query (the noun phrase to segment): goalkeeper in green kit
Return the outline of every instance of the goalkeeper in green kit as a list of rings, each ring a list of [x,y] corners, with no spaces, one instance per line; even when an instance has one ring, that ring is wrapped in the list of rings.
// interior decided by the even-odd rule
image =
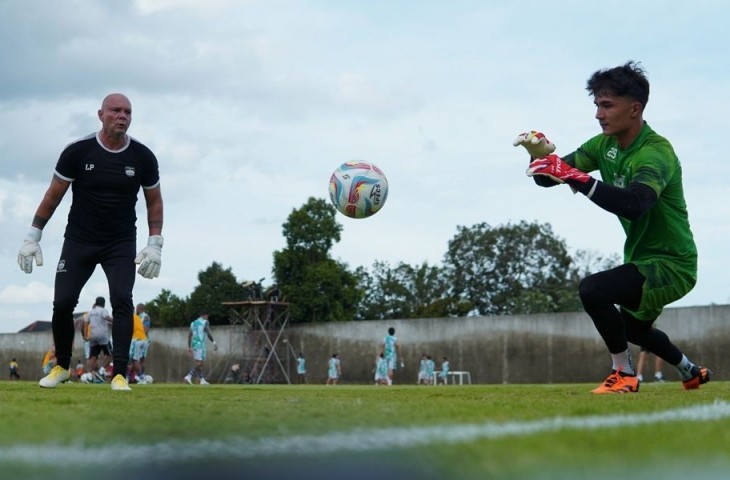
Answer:
[[[626,235],[623,266],[589,275],[580,282],[579,293],[583,306],[605,343],[612,357],[612,371],[603,383],[592,391],[597,394],[638,392],[639,384],[628,347],[628,342],[641,346],[677,368],[685,389],[696,389],[710,380],[710,370],[692,363],[654,323],[665,306],[685,296],[696,284],[697,252],[690,226],[683,190],[681,165],[670,143],[651,129],[642,117],[649,95],[649,83],[640,64],[629,62],[624,65],[595,72],[588,80],[586,89],[593,98],[602,133],[588,140],[575,151],[561,158],[554,154],[555,146],[540,132],[532,131],[519,135],[513,145],[525,147],[531,158],[527,173],[538,185],[547,187],[565,183],[603,209],[618,216]],[[587,173],[598,170],[601,181]]]

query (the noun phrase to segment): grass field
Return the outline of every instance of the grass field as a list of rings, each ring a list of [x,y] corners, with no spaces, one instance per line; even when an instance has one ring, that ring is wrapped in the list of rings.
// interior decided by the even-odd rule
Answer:
[[[713,382],[696,391],[684,391],[679,382],[643,385],[639,394],[591,395],[592,385],[493,385],[453,386],[258,386],[224,385],[198,386],[163,384],[135,386],[133,392],[112,392],[107,385],[65,384],[53,390],[40,389],[35,382],[0,382],[0,403],[3,412],[0,433],[0,478],[16,479],[95,478],[139,480],[164,478],[207,480],[235,478],[374,479],[600,479],[609,478],[722,479],[730,477],[730,382]]]

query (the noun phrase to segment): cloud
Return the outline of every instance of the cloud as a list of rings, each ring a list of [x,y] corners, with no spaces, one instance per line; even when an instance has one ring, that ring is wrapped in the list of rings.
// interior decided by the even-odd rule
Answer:
[[[209,0],[204,3],[194,0],[133,0],[134,9],[142,15],[151,15],[163,12],[167,14],[171,11],[182,10],[194,15],[201,15],[205,16],[214,13],[218,14],[227,7],[236,3],[231,0]]]
[[[13,285],[6,286],[0,290],[0,302],[7,304],[31,304],[41,302],[48,302],[53,300],[53,288],[43,283],[36,281],[32,281],[23,286]]]
[[[730,8],[718,0],[657,11],[654,5],[622,1],[598,19],[577,0],[550,7],[532,0],[514,6],[464,2],[342,2],[138,0],[117,5],[99,0],[80,0],[71,8],[59,8],[50,0],[0,3],[0,85],[0,150],[4,162],[0,174],[0,293],[0,313],[25,311],[31,319],[50,318],[49,298],[71,198],[70,192],[45,229],[42,242],[46,265],[25,276],[15,265],[17,250],[52,176],[56,160],[65,144],[100,128],[96,112],[104,95],[114,90],[129,93],[134,109],[130,134],[150,147],[159,159],[165,211],[162,277],[135,282],[135,301],[150,301],[163,287],[184,298],[197,283],[197,273],[218,260],[242,279],[271,277],[272,252],[283,247],[281,228],[290,212],[312,197],[326,198],[328,176],[343,161],[358,159],[372,161],[386,172],[391,189],[387,205],[375,217],[360,221],[338,217],[345,229],[332,254],[354,268],[377,261],[439,264],[457,227],[484,222],[494,225],[523,220],[545,222],[573,249],[592,249],[608,255],[622,250],[623,234],[617,219],[568,189],[539,189],[524,176],[525,154],[510,145],[515,135],[526,129],[543,129],[565,154],[597,132],[592,102],[584,90],[586,77],[595,69],[635,59],[643,61],[653,85],[646,120],[673,143],[682,162],[690,217],[701,254],[698,287],[684,300],[696,304],[728,301],[723,271],[726,231],[718,221],[730,214],[722,201],[728,169],[719,139],[728,109],[724,19]],[[100,268],[82,293],[79,309],[108,290]],[[139,245],[146,241],[147,231],[143,199],[138,204]],[[45,299],[19,305],[8,301],[45,290]],[[687,35],[676,35],[687,24],[702,24]]]

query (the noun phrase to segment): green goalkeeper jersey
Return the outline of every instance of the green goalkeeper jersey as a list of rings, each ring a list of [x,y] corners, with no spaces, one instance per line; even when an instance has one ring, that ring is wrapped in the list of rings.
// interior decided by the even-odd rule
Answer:
[[[685,284],[671,296],[681,297],[691,289],[696,281],[697,269],[697,250],[690,227],[683,189],[681,165],[669,141],[656,133],[645,123],[638,136],[628,148],[621,150],[615,137],[600,134],[587,141],[576,151],[565,157],[568,163],[585,172],[599,170],[602,180],[606,183],[623,189],[634,181],[651,187],[657,195],[657,203],[640,218],[632,221],[618,217],[627,237],[624,246],[624,261],[636,264],[647,279],[649,289],[655,288],[678,282]],[[676,300],[668,297],[663,299],[656,299],[651,306],[655,312],[646,312],[639,316],[647,319],[655,315],[660,303]]]

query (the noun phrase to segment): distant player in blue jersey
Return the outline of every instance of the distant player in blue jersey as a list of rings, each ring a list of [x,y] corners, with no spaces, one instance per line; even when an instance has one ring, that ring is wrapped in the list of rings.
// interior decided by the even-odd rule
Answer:
[[[376,359],[375,366],[375,371],[374,380],[376,385],[387,385],[387,362],[385,361],[384,354],[380,354]]]
[[[194,361],[194,365],[183,379],[186,383],[193,384],[193,376],[198,376],[200,385],[209,385],[205,378],[203,367],[206,356],[206,338],[212,342],[215,350],[217,351],[217,345],[210,331],[210,327],[208,319],[208,313],[201,313],[200,317],[190,323],[190,328],[188,334],[188,350]]]
[[[380,353],[383,354],[387,363],[388,371],[388,385],[392,385],[393,379],[393,373],[397,366],[398,358],[400,355],[400,346],[395,335],[395,329],[391,326],[388,330],[388,334],[383,341]],[[404,363],[401,359],[401,367],[404,368]]]
[[[425,384],[428,385],[433,385],[434,383],[435,362],[429,354],[426,361]]]
[[[427,354],[423,353],[419,363],[418,382],[416,382],[420,385],[426,384],[426,374],[428,365],[427,360]]]
[[[444,384],[445,386],[448,382],[448,376],[450,369],[450,365],[448,359],[444,355],[443,360],[441,366],[441,370],[438,375],[440,383]]]
[[[341,377],[341,367],[340,360],[338,357],[338,353],[336,353],[329,359],[328,366],[328,378],[326,384],[329,385],[336,385]]]
[[[298,380],[300,384],[306,384],[306,361],[302,353],[300,352],[297,358],[297,372]]]

